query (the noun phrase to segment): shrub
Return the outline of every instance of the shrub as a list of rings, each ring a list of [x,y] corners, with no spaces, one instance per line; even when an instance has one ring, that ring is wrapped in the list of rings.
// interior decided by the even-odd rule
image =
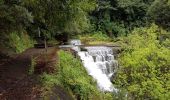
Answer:
[[[106,35],[107,34],[100,31],[97,32],[93,32],[95,33],[89,34],[79,35],[79,38],[83,43],[88,44],[100,44],[111,43],[112,39],[112,37],[109,37]]]
[[[36,64],[35,58],[31,57],[31,65],[28,71],[29,76],[30,75],[34,74],[34,71]]]
[[[42,82],[44,85],[45,86],[49,88],[50,87],[55,86],[53,85],[58,85],[63,87],[67,90],[72,92],[71,93],[75,96],[76,99],[81,100],[103,100],[103,98],[106,98],[106,100],[111,100],[112,98],[112,94],[110,93],[106,93],[106,94],[99,91],[97,88],[96,82],[89,76],[85,69],[82,65],[80,60],[73,57],[70,53],[62,51],[59,51],[59,56],[60,60],[58,64],[58,71],[54,74],[50,74],[52,75],[46,74],[42,75]]]
[[[30,47],[33,47],[33,42],[34,44],[33,40],[31,40],[29,36],[26,34],[21,33],[23,34],[19,34],[15,32],[14,32],[10,34],[9,35],[9,47],[13,49],[16,53],[20,53],[24,51],[26,49]]]
[[[60,63],[60,72],[61,70],[62,79],[61,80],[64,86],[65,87],[70,88],[77,97],[81,99],[87,99],[91,94],[96,93],[97,89],[95,83],[87,73],[79,60],[74,58],[73,57],[71,54],[63,52],[62,50],[60,53],[59,51]]]
[[[100,31],[96,32],[94,32],[94,33],[80,36],[81,41],[82,40],[87,39],[92,39],[98,41],[107,41],[111,39],[105,34]]]
[[[130,100],[143,99],[148,99],[155,100],[153,99],[165,100],[169,99],[170,93],[169,88],[170,90],[170,84],[169,86],[170,80],[170,69],[169,71],[170,63],[170,49],[166,48],[164,45],[160,44],[159,38],[160,34],[164,34],[160,32],[164,32],[166,31],[162,31],[155,25],[150,26],[152,27],[146,28],[139,28],[134,30],[131,35],[130,35],[125,39],[124,40],[124,51],[121,55],[119,61],[121,65],[120,69],[119,69],[115,80],[113,80],[116,85],[120,88],[128,90],[127,91],[128,97]]]

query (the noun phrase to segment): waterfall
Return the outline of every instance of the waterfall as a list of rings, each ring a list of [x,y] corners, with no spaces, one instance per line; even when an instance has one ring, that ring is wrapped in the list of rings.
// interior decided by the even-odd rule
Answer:
[[[70,43],[69,41],[70,45],[76,45],[77,46],[82,45],[80,40],[76,39],[72,39],[71,41],[70,39]]]
[[[114,74],[115,70],[115,69],[118,65],[117,61],[114,58],[113,52],[111,47],[98,46],[96,47],[86,47],[84,48],[88,50],[86,51],[79,51],[78,54],[80,57],[82,61],[84,66],[88,72],[90,76],[91,75],[94,79],[96,79],[98,86],[102,91],[106,91],[113,92],[111,91],[117,92],[117,89],[115,89],[110,80],[110,77]]]
[[[71,48],[76,51],[79,51],[80,49],[78,46],[82,45],[80,40],[76,39],[71,39],[73,40],[69,40],[69,44],[67,45],[60,45],[59,48]]]
[[[86,58],[88,54],[88,58],[90,56],[92,56],[93,60],[92,59],[93,63],[94,63],[101,69],[103,74],[105,74],[110,78],[113,74],[115,70],[114,67],[115,69],[118,65],[117,61],[114,59],[114,57],[113,52],[111,47],[98,46],[94,47],[86,47],[84,48],[88,50],[87,51],[86,54],[85,52]]]
[[[118,64],[114,57],[112,47],[100,46],[95,46],[85,47],[83,48],[87,50],[85,51],[81,51],[79,46],[82,45],[80,40],[74,39],[75,40],[70,40],[70,45],[66,46],[60,46],[63,47],[70,47],[74,50],[77,51],[79,56],[82,61],[83,64],[89,75],[91,75],[97,82],[97,84],[100,90],[105,91],[112,92],[116,92],[118,91],[112,84],[110,80],[110,77],[113,76],[118,65]]]

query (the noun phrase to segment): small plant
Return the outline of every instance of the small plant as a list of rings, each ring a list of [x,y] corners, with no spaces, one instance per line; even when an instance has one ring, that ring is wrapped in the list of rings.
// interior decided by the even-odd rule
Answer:
[[[58,75],[54,74],[50,74],[44,73],[41,75],[41,82],[42,82],[44,87],[49,90],[55,85],[61,85],[61,83],[59,79]]]
[[[34,74],[34,72],[36,64],[36,58],[31,57],[31,65],[29,69],[28,74],[30,75]]]
[[[20,53],[24,51],[24,50],[28,48],[33,47],[33,45],[34,41],[30,39],[30,37],[26,34],[23,33],[19,34],[15,32],[14,32],[10,34],[9,35],[9,47],[13,49],[16,53]]]

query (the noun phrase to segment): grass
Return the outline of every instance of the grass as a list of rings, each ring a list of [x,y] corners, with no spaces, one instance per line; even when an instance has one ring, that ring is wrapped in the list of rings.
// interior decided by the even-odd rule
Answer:
[[[76,58],[71,54],[68,52],[60,51],[58,52],[59,58],[59,62],[57,66],[57,71],[53,74],[49,74],[43,73],[45,74],[41,75],[41,82],[42,82],[44,87],[49,90],[56,85],[62,87],[68,91],[73,97],[74,98],[78,100],[112,100],[112,98],[113,98],[111,93],[104,93],[99,91],[96,84],[95,80],[93,80],[91,76],[89,76],[82,64],[80,60]]]
[[[92,34],[89,34],[79,35],[79,39],[85,44],[90,45],[105,44],[113,44],[113,39],[109,37],[105,34],[99,31],[100,32],[96,32]]]

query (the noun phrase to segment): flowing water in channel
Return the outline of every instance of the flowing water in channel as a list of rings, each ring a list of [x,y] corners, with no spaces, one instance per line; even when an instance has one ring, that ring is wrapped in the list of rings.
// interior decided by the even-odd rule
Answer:
[[[89,75],[91,75],[97,82],[99,89],[103,91],[116,92],[117,92],[117,89],[115,89],[110,80],[110,77],[114,75],[115,72],[117,67],[118,67],[118,63],[115,59],[113,53],[112,47],[100,46],[94,46],[84,47],[85,51],[81,51],[79,47],[80,44],[81,46],[81,41],[79,40],[72,40],[71,42],[70,40],[70,45],[75,45],[71,48],[78,52],[78,56],[79,55],[81,60]]]

